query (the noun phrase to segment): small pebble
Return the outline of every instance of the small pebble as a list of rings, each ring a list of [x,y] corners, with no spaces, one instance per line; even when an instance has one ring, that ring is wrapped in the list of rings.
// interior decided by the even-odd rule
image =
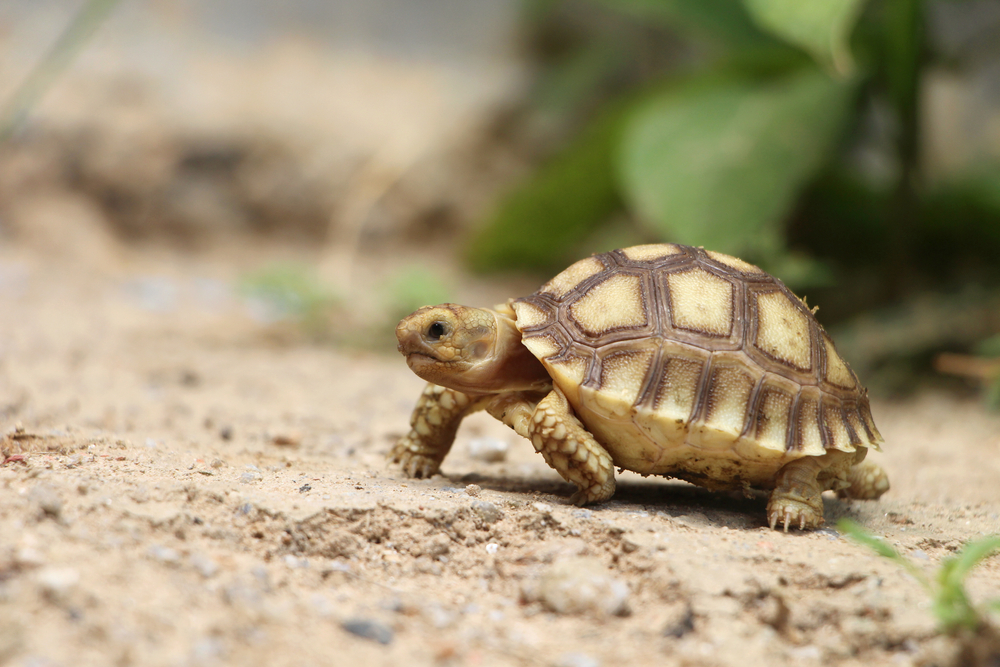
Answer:
[[[593,614],[600,617],[615,615],[625,615],[629,612],[628,601],[629,592],[627,584],[614,576],[599,560],[588,557],[573,557],[556,561],[543,572],[538,582],[537,598],[548,610],[563,614]]]
[[[54,487],[44,483],[37,485],[30,490],[28,494],[28,500],[36,504],[43,514],[57,519],[61,513],[63,506],[63,500],[58,492]]]
[[[561,655],[556,662],[557,667],[600,667],[600,661],[593,657],[584,653],[576,652],[572,652]]]
[[[468,453],[471,458],[480,461],[493,463],[502,462],[506,459],[509,447],[508,442],[493,438],[477,438],[469,441],[467,448]]]
[[[203,577],[207,579],[216,575],[219,570],[219,566],[210,558],[203,554],[195,553],[190,556],[190,564]]]
[[[378,621],[367,619],[356,618],[347,620],[342,623],[342,628],[350,633],[363,638],[372,640],[384,645],[388,645],[392,642],[394,633],[392,629],[386,625]]]
[[[299,445],[301,441],[301,435],[294,432],[275,434],[269,439],[272,445],[285,447],[294,447]]]
[[[474,501],[471,505],[472,512],[485,524],[491,524],[499,521],[502,517],[502,513],[496,505],[487,501]]]
[[[80,573],[75,569],[67,567],[59,567],[51,566],[43,568],[36,573],[35,579],[44,595],[54,599],[62,599],[72,591],[80,581]]]
[[[260,481],[263,479],[263,475],[259,472],[249,471],[242,474],[240,478],[240,483],[248,484]]]
[[[499,544],[490,542],[485,547],[487,554],[493,555],[497,553],[499,548]]]
[[[162,545],[154,544],[147,551],[147,555],[151,558],[166,564],[176,564],[180,559],[180,553],[174,549]]]
[[[290,554],[286,554],[283,558],[284,564],[290,569],[300,569],[307,568],[309,564],[309,559],[304,557],[300,558]]]
[[[480,486],[476,484],[470,484],[466,486],[465,491],[466,494],[473,497],[477,497],[481,494],[482,490]]]

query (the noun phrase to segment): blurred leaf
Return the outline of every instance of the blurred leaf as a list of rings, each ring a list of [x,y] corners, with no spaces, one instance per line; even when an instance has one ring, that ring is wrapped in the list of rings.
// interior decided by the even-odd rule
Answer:
[[[890,560],[902,567],[912,576],[933,596],[934,588],[922,570],[898,552],[890,545],[882,539],[878,538],[864,530],[860,525],[850,519],[844,518],[837,522],[837,529],[846,534],[852,539],[873,551],[877,554]]]
[[[979,342],[975,345],[974,350],[978,355],[993,358],[1000,357],[1000,335],[995,335]]]
[[[773,255],[782,247],[781,226],[802,186],[819,170],[837,139],[851,102],[853,85],[833,80],[815,68],[764,85],[744,79],[718,80],[705,84],[696,84],[659,96],[640,108],[626,130],[619,165],[619,176],[631,207],[667,239],[710,247],[733,254]]]
[[[1000,410],[1000,377],[997,377],[988,383],[986,388],[984,397],[987,407],[991,410]]]
[[[401,269],[390,278],[383,288],[383,301],[388,312],[389,318],[394,321],[404,317],[422,306],[440,304],[448,301],[451,292],[441,279],[429,272],[424,268],[414,266]]]
[[[868,378],[880,366],[894,359],[915,358],[934,350],[960,348],[972,345],[1000,329],[1000,291],[977,288],[971,286],[959,292],[927,293],[908,299],[897,305],[873,311],[833,326],[828,329],[840,352],[859,376]]]
[[[309,267],[289,263],[270,266],[248,275],[240,281],[239,292],[249,300],[252,312],[262,321],[271,323],[285,319],[297,319],[309,333],[321,333],[326,326],[325,317],[328,311],[337,301],[336,296],[314,273]]]
[[[533,104],[540,109],[553,113],[565,113],[570,110],[579,108],[592,98],[606,80],[613,76],[626,58],[619,45],[611,43],[597,43],[578,50],[550,66],[540,74],[539,79],[533,87],[532,98]]]
[[[502,201],[486,225],[473,239],[468,249],[467,260],[475,270],[485,271],[506,268],[553,268],[561,266],[569,259],[569,251],[579,239],[593,230],[621,205],[613,176],[612,157],[625,117],[625,111],[631,107],[627,105],[618,105],[602,115],[564,150]]]
[[[906,560],[891,546],[882,539],[878,538],[864,530],[860,525],[853,521],[845,518],[840,520],[837,525],[838,529],[860,544],[866,546],[879,555],[897,562],[901,562]]]
[[[7,103],[0,108],[0,141],[5,140],[61,74],[73,61],[84,46],[115,8],[120,0],[88,0],[79,10],[65,30],[40,62],[32,69],[27,78],[15,91]]]
[[[933,604],[935,612],[943,629],[952,631],[960,627],[975,631],[983,621],[982,617],[969,600],[965,590],[965,579],[969,573],[977,564],[1000,548],[1000,536],[991,536],[978,540],[968,542],[956,556],[945,559],[938,572],[937,580],[939,589]]]
[[[762,268],[780,279],[788,286],[798,293],[799,290],[830,286],[834,280],[834,274],[830,267],[824,262],[798,252],[785,252],[776,255],[769,262],[764,262]]]
[[[975,566],[985,559],[1000,551],[1000,535],[993,535],[969,542],[954,556],[947,559],[943,564],[940,579],[943,585],[960,585]]]
[[[849,44],[850,35],[864,4],[863,0],[743,0],[752,17],[760,27],[810,52],[820,64],[842,75],[847,75],[854,69]]]
[[[660,21],[676,29],[694,32],[700,36],[710,38],[727,47],[736,49],[767,44],[772,39],[757,27],[740,0],[597,0],[602,4],[643,19]]]

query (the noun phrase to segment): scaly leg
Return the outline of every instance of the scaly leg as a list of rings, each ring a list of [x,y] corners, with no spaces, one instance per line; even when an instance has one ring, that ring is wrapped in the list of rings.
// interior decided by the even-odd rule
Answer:
[[[566,398],[557,388],[536,403],[525,393],[500,395],[485,408],[491,415],[511,427],[520,435],[531,441],[534,447],[563,478],[578,486],[570,501],[578,505],[608,500],[615,492],[614,467],[611,457],[574,415]]]
[[[890,486],[887,474],[883,468],[874,462],[864,461],[853,465],[847,473],[848,487],[837,492],[840,497],[862,500],[875,500],[889,490]]]
[[[833,450],[822,456],[808,456],[794,460],[784,465],[777,474],[776,485],[770,496],[767,508],[769,525],[773,530],[780,521],[785,531],[797,524],[800,529],[818,528],[824,524],[822,494],[825,489],[840,484],[844,469],[854,461],[855,454]],[[821,475],[826,478],[823,482],[818,479]]]
[[[428,477],[436,473],[452,445],[459,426],[464,417],[484,408],[487,397],[470,395],[429,383],[418,400],[411,417],[411,431],[396,443],[387,456],[391,463],[399,464],[405,474],[411,477]]]

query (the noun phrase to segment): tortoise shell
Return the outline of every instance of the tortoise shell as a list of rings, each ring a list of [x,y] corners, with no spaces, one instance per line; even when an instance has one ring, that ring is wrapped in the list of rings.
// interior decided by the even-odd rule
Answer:
[[[632,247],[596,255],[573,264],[532,295],[511,301],[524,345],[541,361],[586,427],[609,452],[617,466],[645,474],[667,474],[713,488],[771,487],[777,469],[794,458],[823,455],[828,449],[854,453],[860,446],[878,449],[882,439],[872,419],[867,394],[809,308],[778,279],[733,256],[682,245],[660,244]]]

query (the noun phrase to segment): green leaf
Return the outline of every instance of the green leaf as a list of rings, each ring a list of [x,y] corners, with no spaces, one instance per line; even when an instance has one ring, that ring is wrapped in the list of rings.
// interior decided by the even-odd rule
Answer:
[[[926,575],[915,565],[911,561],[900,554],[889,544],[865,531],[862,527],[852,520],[844,518],[839,521],[837,526],[840,531],[846,534],[852,539],[869,548],[877,554],[891,560],[906,569],[928,592],[933,593],[934,590]]]
[[[850,35],[864,5],[864,0],[744,0],[746,6],[754,20],[761,28],[810,52],[819,63],[841,75],[849,75],[854,68],[849,43]]]
[[[818,170],[830,154],[845,119],[852,98],[853,84],[835,81],[817,69],[811,68],[767,83],[739,78],[702,81],[658,96],[639,108],[626,130],[618,164],[621,181],[628,205],[669,240],[710,247],[730,254],[773,255],[782,247],[781,227],[802,187]]]
[[[568,147],[503,199],[485,225],[473,238],[467,250],[467,261],[474,270],[485,271],[511,268],[550,269],[564,265],[571,258],[574,245],[622,206],[613,175],[612,155],[619,136],[624,117],[621,108],[615,108],[600,118]]]
[[[602,4],[646,20],[658,21],[677,29],[690,31],[700,36],[712,39],[725,46],[732,48],[742,48],[767,44],[771,39],[768,34],[758,28],[741,0],[598,0]]]
[[[905,559],[890,545],[882,539],[878,538],[864,530],[860,525],[853,521],[845,518],[840,520],[837,525],[838,529],[860,544],[866,546],[879,555],[893,560],[898,562]]]
[[[946,560],[942,567],[942,572],[947,571],[947,576],[942,576],[942,583],[957,583],[961,584],[972,569],[981,561],[1000,550],[1000,535],[994,535],[967,543],[958,554]]]

